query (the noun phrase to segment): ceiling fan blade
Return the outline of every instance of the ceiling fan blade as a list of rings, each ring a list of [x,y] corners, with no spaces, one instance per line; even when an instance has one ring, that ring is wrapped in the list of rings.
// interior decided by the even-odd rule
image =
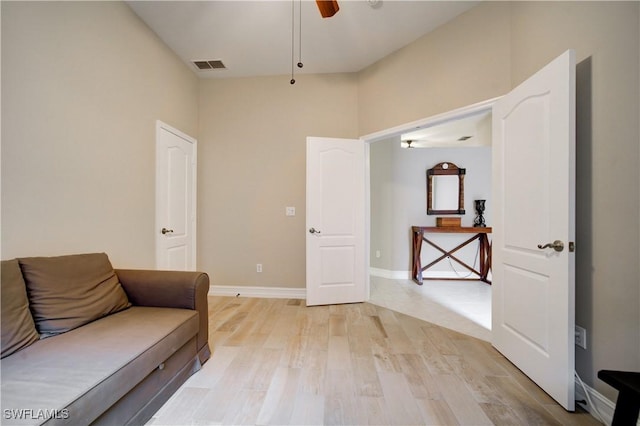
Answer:
[[[323,18],[333,17],[339,10],[339,6],[337,0],[316,0],[317,5],[319,9],[320,13]]]

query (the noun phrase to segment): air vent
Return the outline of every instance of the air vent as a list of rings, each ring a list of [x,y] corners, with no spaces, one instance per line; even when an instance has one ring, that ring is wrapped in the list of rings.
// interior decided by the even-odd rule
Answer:
[[[222,61],[220,60],[207,60],[205,61],[193,61],[193,63],[199,70],[203,70],[226,69],[226,67]]]

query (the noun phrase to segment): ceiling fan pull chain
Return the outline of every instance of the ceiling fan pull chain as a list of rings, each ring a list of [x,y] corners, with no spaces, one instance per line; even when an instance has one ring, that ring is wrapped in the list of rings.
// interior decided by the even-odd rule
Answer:
[[[292,13],[291,36],[291,78],[290,83],[291,85],[295,84],[294,71],[294,67],[295,45],[294,41],[295,31],[295,0],[291,0],[292,9]]]
[[[299,56],[299,60],[297,64],[298,68],[302,68],[303,67],[302,58],[302,0],[299,0]]]

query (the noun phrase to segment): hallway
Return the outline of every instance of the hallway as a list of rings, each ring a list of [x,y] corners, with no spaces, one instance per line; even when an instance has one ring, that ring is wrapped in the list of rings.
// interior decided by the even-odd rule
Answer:
[[[371,282],[370,303],[421,319],[486,341],[491,341],[491,286],[479,281],[435,281],[425,280],[423,285],[419,286],[410,280],[397,280],[371,276]]]

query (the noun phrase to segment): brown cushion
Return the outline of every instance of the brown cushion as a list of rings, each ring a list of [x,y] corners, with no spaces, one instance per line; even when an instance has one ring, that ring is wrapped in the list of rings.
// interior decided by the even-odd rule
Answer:
[[[1,269],[0,273],[1,281],[1,303],[0,312],[1,316],[0,320],[1,330],[1,359],[33,343],[39,339],[29,307],[25,284],[18,261],[15,259],[1,262]]]
[[[131,306],[106,254],[101,253],[51,257],[18,258],[25,280],[31,309],[36,327],[42,338],[65,332],[112,313],[117,312]]]

